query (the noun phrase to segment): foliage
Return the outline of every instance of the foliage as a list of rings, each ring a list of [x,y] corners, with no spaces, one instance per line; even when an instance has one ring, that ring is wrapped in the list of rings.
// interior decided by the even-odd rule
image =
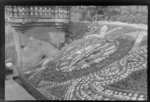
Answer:
[[[102,20],[115,21],[119,21],[133,23],[138,23],[147,24],[148,12],[147,7],[145,6],[73,6],[71,10],[71,17],[72,21],[92,21],[96,20],[97,21]]]
[[[66,29],[67,27],[66,32],[66,43],[70,43],[74,40],[76,40],[83,37],[86,32],[87,32],[88,28],[86,24],[79,22],[71,22],[66,25],[67,26]]]

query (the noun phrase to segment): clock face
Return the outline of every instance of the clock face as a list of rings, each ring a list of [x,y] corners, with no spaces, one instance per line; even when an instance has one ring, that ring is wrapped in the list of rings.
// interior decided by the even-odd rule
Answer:
[[[48,60],[43,64],[41,63],[26,71],[21,73],[28,80],[31,85],[33,85],[35,90],[41,93],[41,96],[43,96],[47,99],[52,100],[107,100],[105,99],[114,100],[147,100],[147,93],[143,88],[142,92],[138,85],[143,85],[144,83],[139,84],[139,80],[140,81],[144,80],[140,78],[136,80],[133,80],[133,76],[147,69],[147,26],[143,25],[121,23],[119,22],[99,22],[96,24],[97,28],[91,32],[87,33],[83,39],[77,40],[70,44],[65,46],[57,55],[52,58]],[[100,36],[103,32],[105,33],[103,37]]]

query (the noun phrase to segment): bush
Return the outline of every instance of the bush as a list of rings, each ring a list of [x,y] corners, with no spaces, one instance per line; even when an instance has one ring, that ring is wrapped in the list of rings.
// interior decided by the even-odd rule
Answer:
[[[66,25],[67,26],[66,33],[66,43],[70,43],[74,40],[76,40],[83,37],[86,32],[88,31],[88,29],[87,25],[81,22],[71,22]]]

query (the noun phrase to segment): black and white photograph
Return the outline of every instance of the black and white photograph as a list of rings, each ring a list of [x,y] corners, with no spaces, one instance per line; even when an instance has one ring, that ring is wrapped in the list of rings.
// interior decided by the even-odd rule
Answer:
[[[100,100],[98,101],[107,100],[134,100],[139,101],[148,100],[147,77],[147,64],[148,20],[148,6],[144,5],[108,5],[104,6],[98,5],[76,5],[72,6],[66,5],[63,6],[59,5],[45,5],[41,6],[31,5],[27,6],[19,5],[5,5],[4,21],[5,35],[4,33],[5,39],[5,80],[5,101],[14,100]]]

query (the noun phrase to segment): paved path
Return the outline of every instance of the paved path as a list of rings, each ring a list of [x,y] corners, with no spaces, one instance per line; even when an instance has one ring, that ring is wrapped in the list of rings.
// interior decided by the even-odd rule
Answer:
[[[16,82],[12,80],[7,80],[9,81],[5,81],[5,100],[35,100],[35,98],[30,95],[27,91]]]

